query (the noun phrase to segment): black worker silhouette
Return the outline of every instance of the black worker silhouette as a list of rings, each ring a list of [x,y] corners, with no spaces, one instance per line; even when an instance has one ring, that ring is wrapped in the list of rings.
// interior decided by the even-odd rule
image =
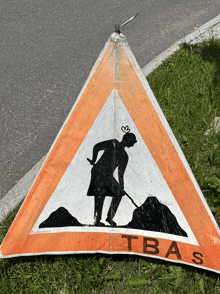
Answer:
[[[93,151],[93,155],[92,160],[87,158],[91,165],[93,165],[91,172],[91,180],[90,185],[88,189],[87,196],[94,196],[95,203],[94,210],[94,226],[105,226],[101,221],[102,215],[102,211],[105,198],[107,196],[113,197],[108,211],[106,220],[111,226],[115,227],[117,224],[113,220],[118,208],[122,198],[125,194],[124,189],[124,176],[125,170],[127,166],[129,157],[126,151],[125,152],[125,147],[131,148],[137,141],[135,135],[132,133],[128,132],[124,134],[121,143],[116,139],[109,140],[98,143],[94,146]],[[116,168],[118,168],[118,178],[119,182],[114,178],[113,174]],[[99,151],[104,151],[100,159],[96,162]]]
[[[176,217],[166,205],[160,202],[156,196],[147,196],[144,203],[140,206],[137,206],[131,197],[124,191],[124,175],[128,162],[129,157],[124,147],[130,148],[137,142],[136,137],[133,133],[130,133],[129,126],[120,128],[125,132],[121,142],[115,139],[104,141],[96,144],[93,148],[93,153],[92,160],[87,158],[91,165],[93,166],[91,170],[91,181],[87,192],[87,196],[94,196],[94,226],[105,226],[105,224],[101,222],[102,218],[102,213],[104,201],[106,196],[112,197],[112,199],[107,215],[106,221],[113,227],[140,230],[151,231],[188,237],[188,234],[180,226]],[[57,210],[52,212],[44,221],[40,223],[39,228],[70,227],[90,226],[92,225],[83,224],[72,215],[69,212],[65,207],[61,206]],[[136,208],[133,212],[132,219],[125,225],[121,226],[117,226],[113,219],[116,213],[122,198],[125,194],[130,199],[132,203]],[[114,172],[118,167],[118,182],[114,177]],[[97,160],[99,151],[103,152],[99,160]]]

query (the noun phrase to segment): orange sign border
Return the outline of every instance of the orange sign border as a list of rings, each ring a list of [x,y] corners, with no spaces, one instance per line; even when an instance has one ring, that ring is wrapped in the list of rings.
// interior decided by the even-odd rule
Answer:
[[[126,42],[119,39],[117,42],[110,38],[105,47],[87,83],[71,113],[66,121],[26,199],[13,223],[0,248],[2,257],[21,255],[48,253],[104,252],[109,253],[133,253],[166,259],[167,252],[171,246],[168,258],[169,261],[177,261],[197,266],[202,262],[201,267],[220,272],[220,265],[218,261],[220,254],[219,246],[220,242],[218,230],[202,199],[189,174],[163,123],[146,91],[142,74]],[[55,233],[29,234],[42,211],[50,198],[104,105],[113,89],[117,91],[154,159],[185,217],[198,242],[199,246],[163,239],[130,235],[113,233],[75,233],[71,232]],[[181,261],[178,255],[178,249],[181,254]],[[212,255],[215,250],[215,256]]]

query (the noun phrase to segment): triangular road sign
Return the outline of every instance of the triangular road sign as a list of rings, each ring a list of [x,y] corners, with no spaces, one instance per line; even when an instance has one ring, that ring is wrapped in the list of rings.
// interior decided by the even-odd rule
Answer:
[[[0,248],[2,258],[7,257],[46,254],[86,253],[91,252],[138,254],[187,264],[215,271],[220,273],[220,244],[219,229],[187,162],[151,90],[128,45],[125,37],[121,34],[113,33],[107,42],[76,102],[60,131],[33,185]]]

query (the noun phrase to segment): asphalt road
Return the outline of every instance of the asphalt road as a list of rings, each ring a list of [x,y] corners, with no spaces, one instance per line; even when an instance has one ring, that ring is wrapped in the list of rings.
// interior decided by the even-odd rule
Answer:
[[[87,78],[91,69],[107,39],[114,30],[114,25],[122,23],[139,11],[140,15],[131,23],[124,27],[123,32],[127,37],[130,46],[140,66],[143,67],[149,62],[179,39],[192,32],[197,24],[202,25],[219,14],[219,0],[186,0],[182,1],[172,0],[167,1],[149,0],[110,0],[83,1],[77,0],[0,0],[0,119],[1,129],[0,164],[1,168],[0,185],[0,199],[4,196],[47,152]]]

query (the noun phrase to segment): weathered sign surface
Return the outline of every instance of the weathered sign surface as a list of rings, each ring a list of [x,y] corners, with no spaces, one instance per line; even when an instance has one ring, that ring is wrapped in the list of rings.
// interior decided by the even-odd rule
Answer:
[[[25,255],[81,253],[95,252],[136,254],[189,264],[218,272],[220,271],[220,246],[219,229],[187,162],[151,90],[128,45],[125,37],[121,34],[113,33],[107,42],[76,102],[60,131],[32,187],[0,248],[2,258]]]

